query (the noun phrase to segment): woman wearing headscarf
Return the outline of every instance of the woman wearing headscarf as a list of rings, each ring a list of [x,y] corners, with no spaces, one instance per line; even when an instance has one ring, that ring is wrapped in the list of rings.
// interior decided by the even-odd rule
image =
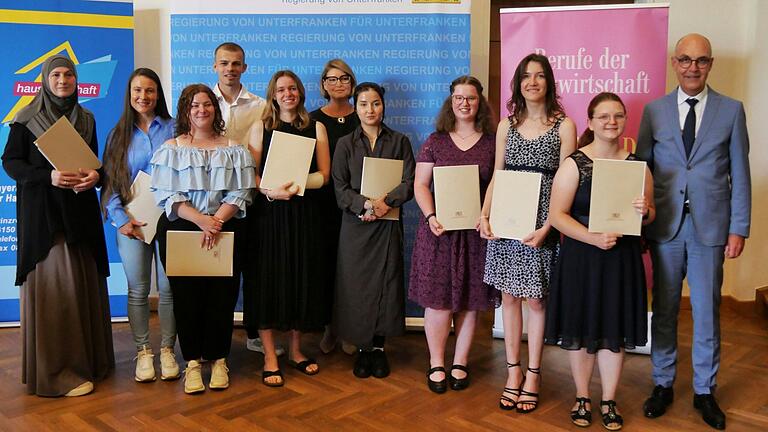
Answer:
[[[92,169],[80,169],[76,172],[56,170],[38,150],[34,142],[62,116],[66,117],[96,155],[98,148],[93,114],[79,105],[77,91],[77,75],[73,61],[56,54],[45,61],[42,68],[42,87],[30,104],[19,112],[12,122],[8,140],[2,158],[4,170],[17,182],[17,209],[18,239],[16,285],[21,286],[21,322],[23,346],[22,382],[27,384],[27,392],[41,396],[80,396],[93,391],[93,382],[105,378],[114,366],[114,359],[107,288],[108,262],[98,199],[94,188],[103,176],[100,172]]]

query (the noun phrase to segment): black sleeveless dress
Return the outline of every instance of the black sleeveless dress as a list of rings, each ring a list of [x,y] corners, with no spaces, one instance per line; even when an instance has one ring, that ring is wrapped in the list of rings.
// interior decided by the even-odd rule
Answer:
[[[329,291],[326,272],[333,271],[327,265],[327,252],[324,244],[322,208],[319,190],[306,189],[303,197],[296,195],[287,201],[276,200],[270,203],[260,192],[254,199],[254,203],[248,210],[248,258],[244,266],[244,323],[250,337],[256,337],[258,329],[297,330],[305,332],[322,330],[329,321],[330,312],[327,306]],[[312,138],[316,138],[316,125],[312,120],[310,126],[302,130],[284,123],[276,130]],[[263,147],[260,175],[263,171],[273,131],[264,129]],[[314,154],[309,172],[318,171]]]
[[[562,348],[570,350],[585,348],[590,354],[604,348],[618,353],[622,348],[630,349],[647,344],[647,297],[645,275],[641,254],[640,236],[622,236],[613,248],[606,250],[570,238],[565,236],[561,246],[558,261],[553,272],[548,302],[545,335],[545,344],[561,344]],[[579,171],[579,183],[571,210],[573,218],[588,227],[589,217],[593,161],[580,150],[568,156],[575,161]],[[638,160],[634,154],[630,154],[626,160]]]

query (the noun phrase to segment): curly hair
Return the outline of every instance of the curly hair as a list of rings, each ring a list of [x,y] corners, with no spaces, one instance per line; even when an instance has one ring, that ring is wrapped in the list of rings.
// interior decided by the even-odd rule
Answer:
[[[521,84],[528,65],[532,61],[540,64],[544,72],[546,84],[546,98],[545,102],[547,117],[550,122],[565,116],[565,111],[560,102],[556,87],[553,70],[547,58],[543,55],[532,53],[523,58],[518,65],[516,69],[512,80],[510,84],[512,95],[507,102],[506,107],[509,112],[510,125],[515,126],[519,124],[524,120],[526,113],[526,103],[521,91]]]
[[[305,107],[306,93],[305,88],[301,80],[293,71],[287,70],[280,70],[273,75],[268,84],[266,95],[267,105],[263,110],[261,118],[264,124],[264,128],[268,130],[274,130],[279,128],[283,122],[280,119],[280,109],[275,97],[277,88],[277,82],[280,77],[287,77],[293,79],[299,92],[299,103],[297,107],[297,115],[291,125],[300,130],[306,129],[311,124],[309,115]]]
[[[178,101],[177,110],[177,117],[175,134],[177,137],[189,133],[191,128],[189,117],[194,96],[200,93],[206,93],[215,109],[214,120],[212,126],[215,133],[219,135],[223,135],[225,131],[225,125],[217,97],[209,87],[203,84],[191,84],[183,89]]]
[[[480,131],[486,134],[494,134],[496,130],[496,123],[493,113],[487,100],[483,94],[483,86],[477,78],[468,75],[464,75],[453,80],[450,86],[450,94],[445,100],[440,110],[436,119],[435,126],[437,132],[445,133],[449,133],[455,130],[456,117],[453,111],[453,103],[452,99],[456,86],[461,85],[471,85],[476,89],[479,98],[478,101],[479,104],[474,123],[475,130]]]

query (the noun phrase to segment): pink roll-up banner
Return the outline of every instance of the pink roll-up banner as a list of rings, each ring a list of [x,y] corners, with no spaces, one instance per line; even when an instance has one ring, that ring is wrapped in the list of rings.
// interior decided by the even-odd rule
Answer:
[[[605,90],[618,94],[627,106],[627,123],[622,143],[630,151],[634,151],[643,108],[645,104],[664,95],[666,86],[666,77],[669,4],[632,4],[560,7],[500,9],[501,48],[501,116],[509,115],[505,106],[511,95],[510,83],[520,59],[533,52],[547,56],[553,69],[558,93],[568,116],[575,121],[579,135],[587,128],[587,107],[593,96]],[[496,313],[493,333],[495,337],[504,337],[500,307]],[[638,347],[634,352],[649,354],[650,350],[650,312],[648,344],[644,347]],[[651,281],[650,260],[646,253],[644,257],[647,279]]]
[[[618,94],[627,106],[628,116],[623,142],[628,150],[633,150],[644,104],[665,94],[668,27],[668,4],[663,4],[622,5],[501,9],[500,14],[501,46],[501,116],[507,115],[506,102],[511,96],[510,83],[520,59],[533,52],[547,56],[553,68],[559,94],[567,115],[575,121],[579,135],[587,127],[587,107],[592,97],[600,92],[609,91]]]

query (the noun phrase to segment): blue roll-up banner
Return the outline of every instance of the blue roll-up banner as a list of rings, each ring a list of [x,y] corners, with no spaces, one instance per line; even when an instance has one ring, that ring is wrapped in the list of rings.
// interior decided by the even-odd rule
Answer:
[[[212,86],[218,81],[213,68],[215,47],[224,42],[235,42],[244,48],[248,68],[241,80],[248,90],[263,97],[270,77],[278,70],[290,69],[299,75],[307,91],[306,107],[310,112],[324,105],[325,101],[319,94],[320,78],[324,64],[332,58],[343,58],[355,72],[358,82],[369,81],[380,83],[386,90],[386,124],[410,137],[415,155],[434,128],[434,120],[449,91],[450,82],[458,76],[468,74],[470,69],[470,0],[296,0],[234,0],[219,2],[185,0],[172,2],[171,31],[172,96],[174,104],[185,85],[202,82]],[[410,270],[410,258],[417,225],[418,207],[413,200],[404,209],[406,270]],[[422,316],[422,311],[415,305],[409,304],[407,316]]]
[[[0,146],[5,146],[10,129],[8,124],[17,112],[31,101],[41,83],[41,66],[45,59],[54,54],[65,54],[77,65],[80,103],[95,114],[101,156],[108,131],[115,125],[122,110],[124,86],[133,68],[133,4],[124,2],[65,0],[37,0],[33,2],[3,2],[0,6],[0,40],[5,41],[0,46],[0,56],[3,60],[0,66]],[[0,325],[15,325],[19,319],[19,288],[14,286],[17,248],[16,225],[16,183],[0,169]],[[108,282],[112,317],[126,317],[127,287],[115,242],[115,228],[105,224],[111,274]]]

